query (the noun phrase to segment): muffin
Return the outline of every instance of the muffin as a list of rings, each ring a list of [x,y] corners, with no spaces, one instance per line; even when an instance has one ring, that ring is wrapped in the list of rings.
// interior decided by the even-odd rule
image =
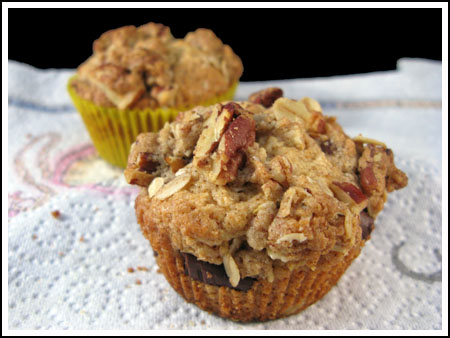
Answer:
[[[173,123],[167,124],[157,133],[146,133],[139,135],[131,150],[125,174],[127,182],[143,187],[135,202],[136,217],[145,237],[150,241],[158,265],[169,283],[181,296],[205,310],[236,321],[263,321],[295,314],[322,298],[336,283],[361,250],[374,228],[374,221],[386,202],[387,193],[407,186],[408,177],[395,166],[393,152],[381,142],[360,136],[352,139],[345,134],[335,118],[323,115],[320,104],[309,97],[297,101],[284,98],[280,89],[270,88],[251,96],[249,102],[228,102],[181,112]]]
[[[101,156],[109,162],[122,167],[126,166],[129,149],[131,144],[139,133],[151,131],[156,132],[168,121],[172,121],[179,111],[186,110],[198,105],[209,105],[232,99],[243,69],[240,58],[209,29],[199,29],[186,35],[184,39],[174,39],[169,28],[161,24],[149,23],[138,27],[128,26],[108,31],[93,43],[93,55],[78,67],[76,75],[68,81],[68,90],[76,107],[80,113],[96,148]]]

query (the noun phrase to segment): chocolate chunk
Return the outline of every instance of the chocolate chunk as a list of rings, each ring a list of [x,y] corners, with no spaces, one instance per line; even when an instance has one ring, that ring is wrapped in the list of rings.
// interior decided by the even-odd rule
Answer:
[[[137,163],[138,169],[139,171],[143,171],[149,173],[151,173],[155,171],[159,165],[158,161],[153,161],[151,154],[152,153],[145,152],[141,152],[138,154]]]
[[[320,144],[321,150],[325,153],[329,155],[331,155],[336,151],[336,147],[335,145],[330,142],[332,141],[327,140]]]
[[[370,235],[371,233],[374,229],[375,228],[374,223],[374,219],[368,215],[367,211],[362,211],[360,214],[360,226],[362,230],[362,240],[366,240],[370,239]]]
[[[193,279],[210,285],[217,286],[224,286],[229,287],[235,289],[239,291],[248,291],[252,286],[255,279],[248,277],[240,280],[238,285],[234,287],[230,284],[229,279],[226,273],[223,265],[218,265],[198,260],[195,256],[187,253],[180,253],[184,259],[184,265],[185,269],[184,273]]]

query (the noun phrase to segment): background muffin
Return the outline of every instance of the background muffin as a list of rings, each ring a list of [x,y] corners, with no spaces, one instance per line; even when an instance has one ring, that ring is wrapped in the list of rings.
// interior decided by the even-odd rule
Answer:
[[[251,96],[250,102],[230,102],[184,112],[159,132],[139,135],[131,151],[125,175],[128,182],[144,187],[136,200],[136,214],[143,233],[150,241],[159,266],[172,287],[186,299],[204,309],[235,320],[244,321],[273,319],[297,313],[325,295],[359,254],[374,227],[374,219],[383,208],[388,192],[407,186],[407,176],[395,167],[392,151],[380,142],[361,137],[350,139],[332,117],[324,116],[318,101],[307,98],[298,101],[282,98],[280,89],[271,88]]]
[[[180,110],[200,105],[208,105],[232,98],[243,69],[241,61],[228,45],[224,45],[211,30],[199,29],[186,35],[185,39],[175,39],[171,34],[169,28],[161,24],[150,23],[139,27],[127,26],[105,32],[93,45],[94,54],[78,68],[76,76],[70,80],[68,88],[74,102],[80,112],[98,151],[105,159],[116,165],[125,166],[129,147],[139,133],[147,131],[157,131],[164,123],[173,119]]]

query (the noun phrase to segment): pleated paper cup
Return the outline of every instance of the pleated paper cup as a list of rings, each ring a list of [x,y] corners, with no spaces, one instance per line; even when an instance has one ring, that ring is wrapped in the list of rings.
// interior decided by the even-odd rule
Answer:
[[[236,321],[246,322],[253,321],[267,321],[292,315],[300,312],[326,295],[328,291],[332,288],[359,254],[361,250],[360,243],[352,248],[349,252],[334,263],[329,262],[319,263],[314,272],[306,267],[290,270],[282,265],[274,268],[274,280],[270,282],[266,280],[256,280],[248,291],[239,291],[229,287],[211,285],[195,280],[186,274],[185,260],[179,250],[172,246],[170,236],[164,227],[146,224],[144,213],[145,205],[140,201],[136,208],[138,222],[141,226],[144,236],[149,240],[154,252],[158,266],[173,289],[187,301],[208,312]]]
[[[81,98],[76,92],[71,83],[75,76],[69,79],[67,88],[70,96],[74,104],[81,116],[93,143],[100,156],[108,162],[122,168],[126,167],[131,144],[134,142],[138,134],[145,132],[156,132],[162,128],[166,122],[173,121],[179,112],[191,109],[196,106],[209,106],[220,102],[232,100],[238,84],[237,82],[225,93],[206,101],[193,106],[173,108],[143,109],[127,109],[123,110],[113,107],[105,107],[99,106],[88,100]]]

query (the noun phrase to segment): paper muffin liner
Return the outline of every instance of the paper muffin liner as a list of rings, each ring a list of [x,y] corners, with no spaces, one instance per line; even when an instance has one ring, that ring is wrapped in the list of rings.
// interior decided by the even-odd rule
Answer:
[[[169,235],[157,227],[153,227],[150,232],[144,231],[144,235],[149,239],[155,254],[158,266],[173,289],[187,301],[196,305],[206,311],[232,320],[245,322],[252,321],[267,321],[295,314],[303,310],[323,297],[338,281],[345,271],[359,254],[361,250],[361,246],[356,246],[337,264],[322,269],[319,265],[315,271],[298,269],[291,271],[285,267],[275,267],[274,272],[274,279],[272,283],[265,280],[256,280],[248,291],[240,291],[224,286],[215,286],[197,281],[185,274],[184,260],[179,251],[172,246]]]
[[[173,120],[177,115],[181,111],[192,109],[196,106],[209,106],[224,101],[232,100],[237,87],[238,83],[233,84],[227,92],[219,96],[214,97],[208,100],[192,106],[173,108],[143,109],[130,109],[120,110],[114,107],[101,107],[88,100],[84,99],[78,95],[71,85],[72,80],[77,76],[75,75],[69,79],[67,87],[70,96],[74,104],[81,116],[93,143],[100,156],[111,164],[124,168],[126,167],[131,144],[134,142],[138,134],[145,132],[156,132],[163,127],[165,123]]]

